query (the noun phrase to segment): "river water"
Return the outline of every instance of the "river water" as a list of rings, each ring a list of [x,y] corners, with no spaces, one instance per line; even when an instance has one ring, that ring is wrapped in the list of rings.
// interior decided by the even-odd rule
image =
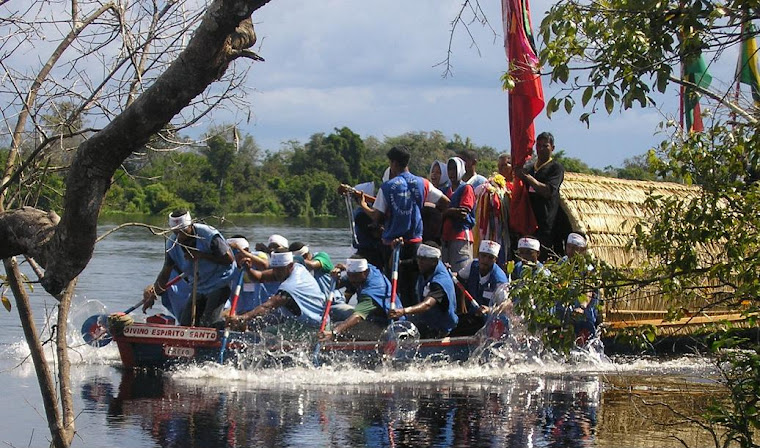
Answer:
[[[515,365],[474,363],[462,365],[417,364],[399,370],[385,367],[369,370],[348,366],[279,368],[245,371],[217,365],[189,366],[165,373],[135,373],[122,371],[115,343],[99,349],[76,345],[72,352],[72,384],[77,412],[75,447],[330,447],[359,446],[400,447],[404,446],[475,447],[676,447],[710,445],[708,434],[676,417],[669,409],[691,416],[703,411],[711,399],[725,393],[714,381],[714,369],[709,360],[694,356],[675,358],[614,358],[611,362],[588,356],[584,361],[529,363]],[[86,315],[97,299],[110,312],[122,310],[139,301],[142,288],[153,280],[163,261],[163,240],[142,227],[127,227],[98,243],[93,259],[80,278],[74,312]],[[0,407],[0,444],[14,447],[47,447],[49,437],[39,390],[14,305],[10,314],[0,308],[0,385],[4,398]],[[350,255],[348,228],[342,220],[301,221],[249,219],[221,224],[224,235],[243,234],[252,242],[263,241],[273,232],[308,243],[313,251],[325,251],[338,261]],[[35,317],[41,328],[46,314],[54,309],[54,300],[34,288],[33,297]],[[99,226],[100,234],[115,226],[111,223]],[[144,317],[140,311],[133,313],[136,320]]]

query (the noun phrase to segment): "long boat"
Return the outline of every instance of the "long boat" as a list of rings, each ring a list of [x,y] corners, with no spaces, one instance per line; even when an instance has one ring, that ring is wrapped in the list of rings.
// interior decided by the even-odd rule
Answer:
[[[316,349],[313,343],[300,343],[278,340],[263,340],[254,333],[230,331],[224,353],[224,362],[242,366],[251,365],[265,366],[273,364],[294,363],[299,359],[318,364],[340,361],[348,361],[364,366],[374,366],[386,361],[396,363],[419,359],[458,362],[466,361],[484,343],[484,336],[480,335],[434,339],[405,338],[406,334],[382,338],[377,341],[341,341],[320,343]],[[178,364],[219,362],[224,330],[204,327],[191,327],[151,323],[132,323],[117,331],[112,331],[112,336],[118,347],[123,367],[127,369],[144,368],[166,368]]]

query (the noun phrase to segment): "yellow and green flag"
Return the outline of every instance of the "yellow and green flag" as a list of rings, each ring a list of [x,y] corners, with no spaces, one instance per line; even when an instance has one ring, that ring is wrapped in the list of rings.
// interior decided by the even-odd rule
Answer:
[[[750,21],[742,23],[742,37],[741,48],[737,68],[736,76],[739,82],[751,86],[753,100],[757,103],[760,102],[760,72],[758,69],[758,48],[755,36],[757,32]]]

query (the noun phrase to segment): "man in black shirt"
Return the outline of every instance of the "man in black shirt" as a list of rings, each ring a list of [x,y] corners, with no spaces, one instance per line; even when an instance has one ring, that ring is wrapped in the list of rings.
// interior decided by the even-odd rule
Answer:
[[[535,235],[541,244],[541,253],[538,260],[545,261],[548,256],[548,250],[556,251],[553,246],[553,229],[559,206],[559,190],[564,178],[564,167],[559,163],[553,160],[552,155],[555,147],[553,134],[543,131],[536,139],[536,148],[537,158],[536,163],[524,170],[520,168],[515,169],[515,175],[521,178],[528,189],[531,205],[538,225],[538,229]]]

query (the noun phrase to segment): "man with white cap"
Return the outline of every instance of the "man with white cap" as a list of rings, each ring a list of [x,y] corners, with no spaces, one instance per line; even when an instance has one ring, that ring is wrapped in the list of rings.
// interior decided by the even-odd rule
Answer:
[[[422,240],[423,229],[422,212],[425,202],[433,202],[442,211],[448,207],[449,199],[426,179],[411,174],[408,167],[411,156],[409,149],[403,145],[398,145],[391,148],[387,154],[390,166],[390,179],[382,184],[372,208],[367,205],[365,196],[362,194],[361,207],[376,222],[382,222],[384,229],[382,234],[384,263],[387,267],[392,251],[391,245],[398,237],[404,240],[400,256],[402,263],[399,272],[399,290],[402,300],[409,302],[414,294],[413,282],[416,277],[415,264],[403,262],[413,259]]]
[[[250,252],[250,246],[248,241],[243,235],[235,235],[227,240],[235,256],[238,267],[244,267],[249,264],[252,269],[259,271],[264,270],[268,268],[268,257],[265,252],[257,251]],[[248,273],[246,268],[244,275],[244,281],[237,304],[235,314],[241,314],[251,310],[260,305],[270,297],[266,292],[261,283],[255,282]],[[236,273],[232,278],[231,288],[235,288],[238,278]],[[224,308],[231,306],[229,300]],[[274,286],[279,286],[279,283],[275,283]]]
[[[295,338],[308,337],[310,329],[319,327],[325,303],[325,298],[316,280],[303,265],[295,263],[292,252],[281,248],[274,251],[270,259],[270,269],[263,271],[257,271],[249,268],[248,273],[253,280],[259,282],[281,282],[275,294],[262,304],[250,311],[228,319],[239,322],[244,322],[259,316],[273,316],[264,321],[266,331],[274,333],[284,333]]]
[[[466,286],[466,289],[470,294],[478,303],[481,307],[477,308],[472,303],[468,303],[468,312],[473,313],[477,312],[486,313],[490,311],[491,302],[497,289],[501,286],[510,282],[504,270],[497,264],[497,259],[501,248],[500,244],[490,240],[484,240],[480,242],[478,258],[472,261],[472,263],[459,271],[457,275],[459,280]]]
[[[600,290],[592,289],[579,296],[571,306],[566,307],[561,304],[557,305],[556,311],[563,322],[572,321],[575,331],[576,337],[580,338],[580,343],[584,342],[595,333],[599,320],[599,300]],[[573,266],[577,276],[583,278],[594,269],[593,265],[587,264],[585,257],[588,247],[586,235],[580,232],[572,232],[567,236],[565,247],[566,256],[561,259],[557,264],[563,264],[577,260],[577,264]]]
[[[447,168],[449,177],[451,181],[451,189],[446,193],[450,200],[450,206],[443,214],[443,223],[441,235],[442,245],[442,261],[450,265],[455,272],[461,269],[472,261],[473,238],[472,229],[475,224],[475,195],[473,186],[462,181],[465,170],[465,162],[458,157],[453,157],[448,160]]]
[[[541,249],[541,245],[538,239],[531,236],[519,238],[517,246],[517,257],[519,261],[515,265],[514,269],[511,275],[512,282],[521,278],[522,278],[525,272],[532,270],[533,274],[543,269],[543,264],[538,260]]]
[[[180,325],[191,325],[212,326],[221,321],[221,311],[230,294],[229,284],[234,270],[234,257],[228,244],[219,231],[210,226],[192,222],[189,211],[177,210],[169,215],[169,226],[172,232],[166,242],[166,255],[162,269],[154,283],[145,288],[143,310],[152,307],[156,297],[166,291],[166,284],[173,269],[183,272],[190,284],[194,284],[196,297],[188,301],[180,316]],[[196,319],[192,322],[193,314]]]
[[[289,247],[289,243],[287,239],[281,235],[277,234],[272,234],[268,239],[267,246],[270,252],[283,248],[286,249]]]
[[[338,264],[331,274],[338,279],[344,271],[347,274],[345,280],[341,280],[342,284],[346,282],[356,291],[357,303],[353,311],[347,319],[339,323],[330,331],[325,331],[319,335],[320,340],[340,339],[365,340],[377,340],[389,323],[387,312],[390,308],[391,284],[378,268],[368,263],[366,259],[358,257],[352,257],[347,260],[345,265]],[[338,283],[337,287],[345,286]],[[333,310],[337,304],[333,304]],[[349,305],[341,304],[350,307]]]
[[[417,261],[419,272],[415,290],[417,298],[417,303],[411,306],[389,310],[389,317],[394,319],[406,316],[408,320],[416,325],[422,338],[441,338],[447,336],[456,326],[459,320],[456,311],[456,296],[453,280],[448,270],[441,261],[441,249],[435,242],[427,242],[420,244],[417,253]]]

